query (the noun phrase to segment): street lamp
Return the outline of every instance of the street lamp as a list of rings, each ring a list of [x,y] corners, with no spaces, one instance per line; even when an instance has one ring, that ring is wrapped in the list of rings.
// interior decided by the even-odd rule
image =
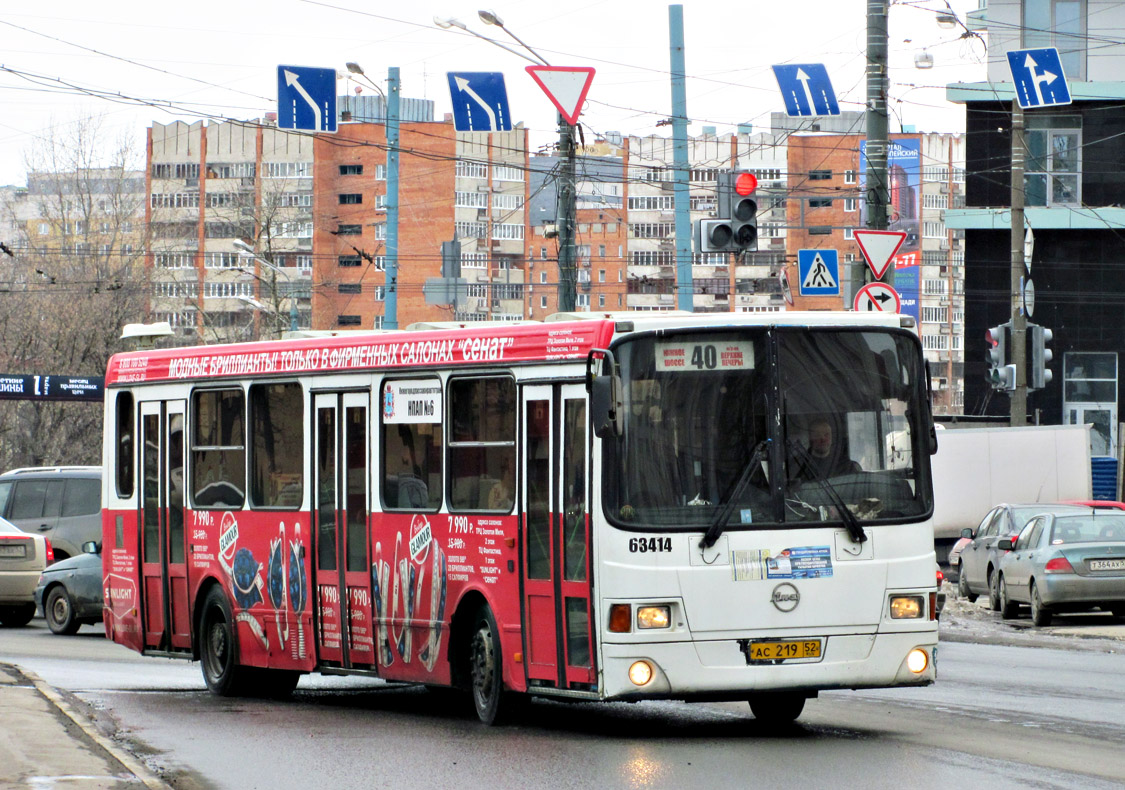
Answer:
[[[361,66],[355,62],[346,62],[346,67],[349,72],[360,77],[381,96],[385,104],[387,103],[387,96],[381,87],[367,76]]]
[[[289,297],[291,302],[289,314],[289,329],[293,332],[298,331],[298,316],[297,297],[292,288],[293,284],[291,275],[283,269],[270,261],[258,255],[250,245],[239,239],[235,239],[233,245],[239,252],[252,258],[261,265],[273,271],[275,275],[271,288],[276,302],[278,293],[276,278],[277,273],[283,275],[289,283]],[[238,297],[243,301],[247,301],[250,297]],[[259,303],[254,305],[260,309],[264,307]],[[275,311],[278,315],[281,311]]]
[[[575,236],[577,203],[576,196],[576,155],[573,128],[560,113],[558,117],[559,139],[559,154],[563,165],[559,179],[557,220],[558,224],[559,263],[558,309],[562,312],[570,312],[575,309],[576,295],[576,257]],[[499,27],[522,47],[530,53],[534,58],[493,39],[475,32],[457,19],[434,17],[435,24],[444,29],[455,27],[533,63],[539,66],[550,66],[546,60],[505,26],[502,19],[492,11],[480,10],[477,15],[484,24]]]

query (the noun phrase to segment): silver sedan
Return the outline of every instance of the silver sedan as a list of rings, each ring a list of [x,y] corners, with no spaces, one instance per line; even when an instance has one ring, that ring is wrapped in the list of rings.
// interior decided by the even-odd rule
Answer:
[[[54,559],[51,544],[41,535],[26,533],[0,517],[0,625],[8,627],[20,627],[28,624],[35,615],[36,606],[33,594],[40,574]]]
[[[1082,514],[1042,514],[1029,521],[1014,542],[1009,539],[998,540],[997,548],[1008,553],[1003,555],[998,569],[1002,617],[1009,619],[1015,617],[1022,602],[1030,605],[1033,622],[1038,626],[1048,625],[1056,612],[1087,610],[1096,607],[1113,613],[1117,618],[1125,617],[1125,514],[1090,511]]]

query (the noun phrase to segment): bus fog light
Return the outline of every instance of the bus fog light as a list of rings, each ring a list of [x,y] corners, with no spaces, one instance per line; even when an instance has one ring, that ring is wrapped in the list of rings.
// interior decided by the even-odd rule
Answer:
[[[650,682],[654,673],[652,666],[646,661],[635,661],[630,667],[628,672],[631,682],[638,686],[643,686]]]
[[[922,618],[925,610],[923,598],[920,596],[895,596],[890,599],[890,615],[892,619],[917,619]]]
[[[670,627],[670,606],[644,606],[637,609],[637,625],[638,629],[661,629]]]
[[[919,674],[923,672],[927,669],[929,662],[929,658],[926,652],[920,648],[914,648],[908,655],[906,661],[907,667],[913,674]]]

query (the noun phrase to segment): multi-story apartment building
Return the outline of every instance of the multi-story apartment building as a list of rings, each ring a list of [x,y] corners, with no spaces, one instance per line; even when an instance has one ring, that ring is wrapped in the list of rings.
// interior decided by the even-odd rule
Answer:
[[[1031,321],[1053,330],[1053,381],[1028,397],[1028,414],[1046,423],[1093,424],[1093,454],[1112,455],[1116,452],[1123,372],[1119,357],[1125,349],[1125,324],[1120,320],[1125,301],[1125,269],[1121,264],[1125,206],[1125,88],[1119,77],[1125,67],[1125,48],[1119,32],[1125,27],[1125,5],[1107,0],[991,0],[969,15],[969,28],[988,31],[987,82],[949,86],[947,96],[966,105],[966,208],[947,212],[947,224],[966,233],[966,335],[969,348],[984,350],[986,328],[1006,322],[1011,314],[1011,177],[1013,82],[1005,53],[1014,50],[1056,46],[1074,103],[1024,111],[1028,155],[1023,186],[1026,224],[1034,239],[1029,271],[1036,293]],[[1009,398],[986,384],[984,354],[970,351],[966,365],[965,412],[1007,415]]]
[[[281,130],[265,122],[186,123],[178,121],[167,124],[154,123],[148,132],[147,221],[151,236],[148,254],[154,288],[153,309],[156,318],[169,321],[178,331],[210,342],[243,338],[259,333],[273,336],[290,327],[295,306],[298,326],[309,327],[309,289],[313,257],[313,137]]]

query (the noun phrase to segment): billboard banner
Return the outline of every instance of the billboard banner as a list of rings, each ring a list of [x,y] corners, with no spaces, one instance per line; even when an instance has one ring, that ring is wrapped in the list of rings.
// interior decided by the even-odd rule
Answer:
[[[906,237],[894,259],[894,288],[901,296],[901,312],[920,322],[921,254],[921,137],[893,138],[889,144],[887,167],[888,171],[890,199],[887,230],[906,232]],[[866,141],[861,141],[861,167],[860,172],[861,194],[866,194]],[[866,227],[866,207],[861,202],[861,227]]]

